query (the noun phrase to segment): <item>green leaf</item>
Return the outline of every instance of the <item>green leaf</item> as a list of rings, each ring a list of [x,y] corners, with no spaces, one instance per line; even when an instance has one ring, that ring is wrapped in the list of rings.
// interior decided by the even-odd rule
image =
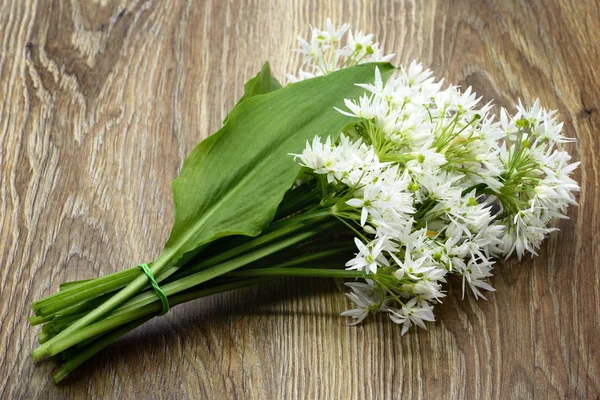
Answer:
[[[270,66],[268,62],[265,62],[262,67],[261,71],[253,78],[244,84],[244,95],[240,98],[236,104],[236,106],[245,100],[255,96],[272,92],[282,87],[275,77],[272,76]],[[223,124],[227,123],[229,116],[224,119]]]
[[[229,115],[227,124],[216,133],[203,141],[188,155],[179,176],[174,180],[172,185],[175,207],[175,221],[170,236],[163,252],[153,264],[153,272],[158,275],[165,267],[173,265],[187,252],[193,251],[218,238],[230,235],[254,236],[260,233],[271,221],[281,200],[299,172],[300,167],[288,153],[300,153],[307,141],[316,136],[336,136],[352,119],[337,112],[334,107],[344,107],[344,98],[356,99],[365,91],[354,84],[373,82],[375,66],[379,68],[384,78],[391,74],[393,67],[389,64],[365,64],[335,72],[329,75],[298,82],[263,95],[250,97],[237,105]],[[267,64],[251,85],[254,94],[262,85],[254,86],[256,82],[264,82],[269,75]]]
[[[265,62],[262,67],[261,71],[244,85],[244,94],[238,102],[238,104],[245,100],[255,96],[272,92],[282,87],[275,77],[272,76],[269,63]]]

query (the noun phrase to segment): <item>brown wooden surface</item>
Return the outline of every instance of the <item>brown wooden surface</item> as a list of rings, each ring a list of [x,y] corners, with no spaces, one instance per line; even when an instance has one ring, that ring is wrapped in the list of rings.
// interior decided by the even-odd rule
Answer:
[[[51,398],[363,399],[368,398],[598,398],[600,394],[600,209],[598,204],[600,177],[600,3],[580,0],[528,1],[231,1],[42,1],[0,0],[0,322],[0,399]],[[27,355],[34,345],[37,329],[28,327],[29,303],[58,289],[59,282],[103,275],[157,257],[168,234],[172,218],[170,184],[186,155],[199,141],[215,130],[241,93],[243,84],[268,59],[279,78],[300,66],[294,37],[308,34],[308,23],[323,27],[326,16],[376,34],[388,50],[397,52],[396,64],[417,58],[453,83],[472,86],[487,99],[504,106],[540,97],[544,105],[559,109],[567,134],[579,140],[568,148],[583,165],[575,174],[582,187],[579,204],[544,245],[538,258],[500,263],[492,283],[498,290],[486,301],[460,300],[460,283],[453,281],[444,304],[436,308],[437,322],[427,331],[413,331],[401,338],[400,329],[384,317],[353,328],[338,314],[348,306],[332,280],[285,281],[198,301],[181,307],[135,331],[93,359],[59,387],[50,383],[52,361],[34,365]]]

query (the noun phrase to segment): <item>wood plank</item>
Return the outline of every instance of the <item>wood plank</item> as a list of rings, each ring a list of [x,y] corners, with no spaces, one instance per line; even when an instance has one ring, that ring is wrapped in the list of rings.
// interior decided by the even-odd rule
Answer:
[[[598,97],[600,82],[600,1],[540,0],[526,2],[493,0],[421,1],[218,1],[20,1],[0,0],[0,398],[304,398],[308,399],[371,398],[598,398],[600,394],[600,209],[598,204],[600,176],[600,115]],[[107,274],[158,256],[172,222],[170,181],[175,177],[186,154],[203,138],[214,132],[242,92],[242,86],[268,59],[279,78],[297,69],[301,59],[293,51],[296,34],[308,34],[308,24],[323,26],[326,17],[375,34],[388,50],[397,53],[396,63],[407,63],[416,58],[452,83],[468,86],[500,106],[511,106],[520,98],[529,103],[539,96],[545,106],[559,109],[567,134],[579,140],[568,148],[583,165],[575,174],[582,187],[579,203],[544,245],[540,257],[500,263],[491,284],[498,289],[486,301],[461,300],[460,282],[451,282],[447,299],[436,311],[438,321],[427,331],[413,331],[402,338],[396,325],[383,318],[350,328],[339,314],[348,305],[332,281],[281,281],[184,305],[123,338],[84,366],[62,385],[54,386],[49,379],[53,362],[34,364],[27,356],[34,345],[36,330],[28,327],[29,303],[58,289],[59,282]]]

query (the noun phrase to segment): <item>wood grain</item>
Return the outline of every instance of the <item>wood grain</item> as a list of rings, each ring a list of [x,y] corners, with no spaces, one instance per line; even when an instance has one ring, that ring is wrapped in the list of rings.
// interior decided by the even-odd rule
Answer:
[[[0,359],[0,399],[45,398],[367,399],[416,398],[600,398],[600,205],[600,101],[600,2],[567,0],[506,1],[282,1],[156,1],[0,0]],[[27,355],[34,345],[36,330],[28,327],[29,303],[58,289],[59,282],[106,274],[158,256],[173,220],[170,185],[188,151],[215,130],[241,93],[243,84],[269,59],[279,78],[300,66],[294,36],[308,33],[308,24],[323,25],[326,16],[374,33],[402,64],[416,58],[451,82],[471,87],[503,107],[540,97],[545,106],[559,110],[568,134],[579,140],[568,148],[583,165],[575,174],[582,187],[579,203],[541,249],[541,257],[501,263],[492,282],[497,290],[487,301],[460,300],[460,283],[451,283],[445,303],[436,309],[438,321],[427,331],[415,331],[401,338],[399,328],[384,318],[351,328],[338,314],[348,306],[332,281],[282,281],[183,305],[122,339],[85,365],[64,384],[55,387],[48,378],[54,363],[33,364]]]

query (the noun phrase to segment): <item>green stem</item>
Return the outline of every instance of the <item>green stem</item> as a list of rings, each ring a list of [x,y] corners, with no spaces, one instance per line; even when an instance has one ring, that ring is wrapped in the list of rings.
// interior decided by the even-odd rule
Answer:
[[[230,272],[227,276],[236,277],[304,277],[327,278],[366,278],[367,276],[364,272],[335,269],[296,268],[264,268],[260,269],[254,269]]]
[[[346,221],[343,215],[337,215],[336,213],[335,217],[341,222],[354,232],[364,243],[368,243],[369,241],[366,237],[349,223]]]
[[[331,209],[321,209],[297,215],[285,220],[278,221],[274,223],[263,232],[260,236],[248,240],[244,238],[245,241],[236,245],[231,250],[226,250],[209,259],[192,265],[188,264],[171,277],[173,269],[169,270],[157,280],[159,283],[164,281],[170,276],[167,282],[175,281],[237,256],[238,256],[248,251],[273,242],[292,233],[306,229],[312,224],[325,221],[331,214]]]
[[[268,257],[260,260],[257,266],[264,268],[268,266],[280,268],[286,268],[301,265],[305,265],[310,264],[312,269],[317,266],[313,263],[319,261],[323,261],[342,254],[347,253],[355,247],[352,245],[345,245],[341,244],[340,247],[326,250],[321,250],[319,245],[315,249],[312,245],[305,251],[312,251],[308,254],[299,254],[291,256],[286,252],[288,255],[283,262],[278,258],[272,260]],[[92,304],[85,310],[82,304],[62,311],[51,318],[52,320],[46,323],[43,327],[44,332],[53,333],[50,337],[47,333],[42,339],[37,341],[41,344],[64,329],[71,324],[77,319],[84,315],[87,310],[97,306],[98,300],[105,301],[104,297],[91,300],[97,302]],[[33,324],[41,323],[46,321],[38,321],[38,317],[31,317],[29,321]],[[229,277],[230,274],[226,274],[222,277]],[[325,267],[328,266],[326,262]],[[316,250],[314,253],[313,248]]]
[[[49,351],[55,343],[68,338],[74,334],[77,330],[95,322],[142,290],[148,283],[148,277],[143,273],[105,302],[75,322],[63,331],[40,346],[31,352],[31,356],[34,361],[38,361],[47,355],[52,355]],[[175,255],[175,250],[169,249],[162,253],[156,261],[152,264],[151,270],[154,275],[158,275],[171,261]]]
[[[363,272],[354,271],[308,268],[286,268],[286,266],[296,265],[330,257],[339,254],[348,250],[348,246],[341,248],[332,249],[298,258],[282,264],[278,267],[255,269],[244,271],[235,271],[227,273],[226,277],[233,277],[242,276],[248,278],[241,281],[236,281],[208,288],[180,294],[170,297],[169,301],[173,306],[205,296],[230,290],[254,285],[271,279],[275,277],[287,277],[292,276],[307,277],[357,278],[366,276]],[[88,326],[77,333],[74,342],[85,343],[89,340],[93,341],[82,350],[76,350],[75,355],[66,362],[53,376],[55,382],[62,380],[74,369],[86,360],[130,330],[140,325],[159,312],[159,303],[155,299],[151,304],[143,305],[137,309],[132,309],[121,314],[108,317],[104,320]],[[44,333],[40,339],[47,340],[48,335]],[[105,332],[116,327],[116,329],[106,334]]]
[[[111,293],[126,286],[141,274],[139,268],[135,267],[130,269],[95,279],[68,283],[61,285],[61,291],[36,302],[32,306],[37,316],[29,318],[32,324],[39,324],[50,320],[57,316],[62,316],[77,313],[84,309],[90,309],[89,305],[97,305],[102,304],[96,301],[97,297]],[[306,213],[272,224],[268,229],[268,233],[245,242],[224,253],[196,266],[192,271],[176,266],[170,269],[157,278],[157,282],[162,282],[181,268],[186,276],[206,267],[235,256],[251,249],[265,244],[293,232],[330,214],[330,210],[317,210],[316,212]],[[91,303],[82,304],[86,301]]]
[[[333,226],[328,224],[317,229],[301,233],[248,254],[201,271],[163,286],[162,290],[169,297],[229,272],[307,239]],[[124,313],[131,312],[143,312],[139,309],[156,301],[157,297],[153,292],[147,292],[130,299],[124,304],[120,303],[113,307],[111,303],[118,294],[96,309],[89,314],[82,318],[53,338],[36,349],[32,354],[35,360],[42,348],[45,355],[55,355],[85,339],[101,332],[94,333],[90,336],[82,337],[81,333],[84,329],[78,330],[91,323],[81,325],[80,321],[89,321],[90,314],[98,314],[97,310],[103,308],[101,317],[120,305],[120,307],[103,320],[93,325],[97,327],[114,320]],[[134,314],[134,320],[147,314]],[[124,320],[120,322],[117,326],[130,320]],[[112,327],[103,330],[111,329],[115,326],[107,325]]]
[[[159,308],[160,304],[158,302],[135,312],[130,312],[128,316],[135,315],[141,315],[141,317],[131,319],[123,325],[119,327],[118,321],[114,319],[104,326],[112,326],[115,330],[107,334],[102,336],[97,340],[68,360],[61,367],[53,376],[54,382],[56,383],[63,379],[78,366],[98,352],[110,344],[129,331],[142,324],[153,317],[156,313],[160,312]],[[251,286],[271,280],[268,278],[256,278],[243,281],[239,281],[191,292],[180,294],[170,299],[171,306],[173,306],[207,296],[232,290]],[[102,321],[83,328],[80,332],[83,336],[94,337],[88,332],[106,332],[106,330],[98,329],[98,325],[102,325]],[[127,318],[120,317],[120,321],[125,321]]]
[[[186,272],[192,273],[223,262],[227,260],[268,243],[292,233],[306,228],[306,226],[299,223],[309,218],[309,216],[302,215],[301,217],[294,218],[290,220],[281,222],[283,227],[240,245],[228,251],[226,251],[198,264],[191,268],[186,268]],[[328,210],[325,212],[316,214],[317,217],[331,215]],[[313,214],[310,218],[316,218]]]
[[[77,367],[85,361],[109,345],[120,337],[151,319],[153,317],[143,317],[120,327],[102,337],[81,351],[75,356],[66,361],[53,375],[53,380],[55,384],[60,382],[67,376]]]
[[[41,316],[34,316],[29,318],[29,323],[33,326],[43,323],[56,321],[69,316],[81,314],[81,313],[97,307],[112,296],[112,293],[106,293],[106,294],[77,303],[71,306],[67,306],[52,314],[43,317]]]
[[[76,288],[82,284],[88,282],[92,281],[94,279],[83,279],[85,280],[70,281],[64,282],[59,285],[59,290],[60,292],[64,292],[75,289]]]
[[[117,339],[128,331],[116,334],[121,324],[126,324],[122,327],[135,324],[140,325],[153,317],[159,312],[159,303],[144,307],[142,310],[135,310],[124,315],[116,317],[107,318],[108,323],[99,322],[89,325],[77,333],[83,337],[95,337],[89,332],[97,332],[98,335],[107,331],[103,328],[118,328],[118,329],[106,335],[101,336],[98,340],[82,351],[74,356],[62,366],[56,375],[62,379],[83,362]],[[233,290],[255,285],[272,280],[269,278],[264,278],[259,278],[233,282],[205,289],[180,294],[171,298],[169,302],[174,306],[204,297]],[[135,315],[140,315],[141,317],[137,319],[131,317]],[[96,351],[90,351],[92,347],[97,347]],[[100,341],[103,345],[99,346]]]
[[[170,302],[172,307],[182,303],[188,301],[211,294],[222,292],[224,287],[233,289],[255,284],[257,279],[280,277],[289,277],[293,276],[300,277],[341,278],[363,278],[367,275],[363,272],[357,271],[322,269],[300,268],[265,268],[238,272],[234,275],[255,278],[197,291],[170,297]],[[72,335],[52,345],[49,351],[49,355],[55,355],[78,343],[143,317],[153,316],[162,311],[162,304],[155,298],[150,303],[141,305],[111,315],[100,321],[89,325],[79,330]]]
[[[311,263],[317,260],[321,260],[338,255],[342,254],[347,253],[352,249],[356,248],[353,243],[352,245],[345,245],[335,248],[328,250],[298,256],[291,258],[284,262],[278,263],[270,268],[286,268],[298,265]]]
[[[51,314],[64,308],[66,304],[70,305],[117,290],[125,286],[140,275],[141,271],[136,267],[91,280],[74,284],[66,289],[35,302],[31,304],[36,315],[46,316]]]
[[[39,331],[37,335],[38,339],[38,343],[42,344],[49,340],[50,336],[49,334],[43,331]]]
[[[307,249],[304,249],[304,254],[296,252],[292,255],[286,252],[286,257],[282,258],[278,257],[272,260],[269,258],[259,260],[258,267],[264,268],[270,266],[280,268],[284,268],[309,264],[344,254],[355,248],[353,244],[347,245],[339,243],[341,246],[326,250],[321,250],[320,246],[311,246]],[[44,323],[43,330],[57,333],[64,329],[77,319],[84,315],[86,311],[96,307],[108,298],[109,294],[80,303],[60,311],[52,316],[46,317],[35,316],[29,318],[31,325],[36,325]],[[248,264],[248,268],[253,267]],[[50,338],[46,337],[46,341]]]
[[[227,273],[264,258],[269,255],[276,253],[291,246],[309,238],[321,232],[320,229],[301,233],[281,241],[228,261],[221,264],[195,273],[167,284],[161,287],[163,291],[167,296],[171,296]],[[116,314],[138,308],[156,301],[157,297],[153,292],[147,292],[137,296],[121,306],[112,314]]]
[[[282,204],[278,210],[274,219],[278,220],[285,217],[300,211],[308,207],[313,204],[317,204],[319,197],[317,193],[316,193],[311,186],[310,189],[307,193],[304,188],[302,193],[295,194],[294,192],[302,189],[299,188],[291,191],[288,193],[294,193],[294,195],[284,199],[281,204]]]
[[[55,383],[63,379],[74,369],[89,358],[124,334],[145,322],[161,310],[161,305],[156,299],[153,303],[107,318],[102,321],[88,326],[77,332],[71,342],[76,343],[97,336],[111,329],[115,330],[101,337],[65,363],[53,377]],[[181,294],[170,298],[171,307],[173,306],[202,297],[230,290],[254,285],[275,277],[293,277],[346,278],[363,278],[367,276],[364,272],[356,271],[306,268],[266,268],[243,271],[230,272],[227,276],[250,277],[254,278],[187,293]]]

